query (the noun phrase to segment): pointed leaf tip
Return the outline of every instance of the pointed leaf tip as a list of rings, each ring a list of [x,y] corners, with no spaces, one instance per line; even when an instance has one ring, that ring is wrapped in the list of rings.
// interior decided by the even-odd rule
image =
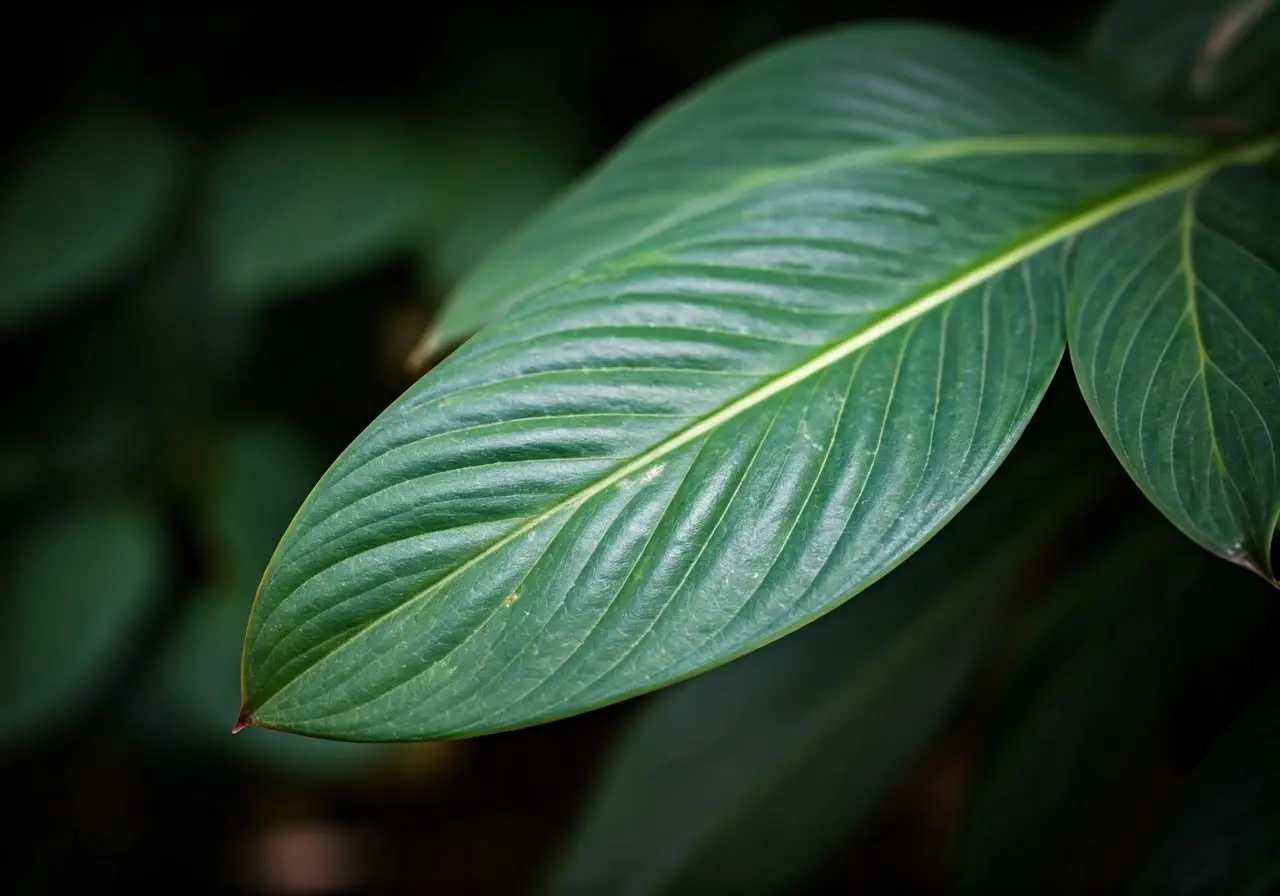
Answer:
[[[239,733],[248,727],[254,725],[250,707],[245,703],[241,708],[235,723],[230,731],[233,736]]]

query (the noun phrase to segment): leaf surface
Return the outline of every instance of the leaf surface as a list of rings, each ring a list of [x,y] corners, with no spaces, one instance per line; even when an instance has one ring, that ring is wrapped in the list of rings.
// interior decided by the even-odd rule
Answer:
[[[1194,143],[1150,131],[1148,123],[1040,57],[963,33],[918,26],[885,25],[831,32],[763,53],[667,110],[475,275],[470,289],[503,293],[503,315],[408,390],[326,472],[275,552],[249,623],[243,671],[245,703],[261,725],[354,740],[465,736],[555,719],[668,684],[746,653],[821,615],[886,573],[944,524],[989,477],[1019,435],[1055,370],[1064,345],[1063,240],[1113,215],[1200,179],[1242,150],[1200,156]]]
[[[1072,263],[1069,332],[1074,371],[1096,420],[1135,481],[1170,520],[1208,550],[1272,578],[1271,545],[1280,515],[1280,230],[1280,180],[1262,169],[1226,170],[1199,184],[1126,213],[1080,237]]]
[[[747,890],[754,893],[785,891],[798,883],[873,812],[954,709],[1016,578],[1053,530],[1062,528],[1072,516],[1052,496],[1068,484],[1062,468],[1031,470],[1024,466],[999,473],[990,487],[912,561],[828,617],[778,643],[652,698],[614,749],[546,890],[550,893],[616,892],[629,894]]]

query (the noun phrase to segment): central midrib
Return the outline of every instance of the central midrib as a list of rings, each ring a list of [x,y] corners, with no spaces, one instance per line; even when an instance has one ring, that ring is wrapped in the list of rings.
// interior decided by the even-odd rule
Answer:
[[[590,485],[535,516],[408,599],[370,620],[263,699],[259,709],[293,688],[327,660],[383,621],[434,594],[459,576],[561,512],[577,506],[717,428],[742,413],[835,364],[1008,269],[1050,247],[1119,214],[1189,186],[1228,164],[1264,161],[1280,149],[1280,135],[1274,135],[1223,149],[1151,178],[1065,218],[1037,234],[905,304],[870,327],[827,348],[809,360],[763,384],[656,445]]]

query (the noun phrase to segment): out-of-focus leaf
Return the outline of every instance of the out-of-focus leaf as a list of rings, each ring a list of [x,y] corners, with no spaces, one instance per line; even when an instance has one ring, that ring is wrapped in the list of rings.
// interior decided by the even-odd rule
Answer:
[[[426,243],[420,257],[424,278],[453,287],[519,224],[546,202],[576,171],[578,160],[569,135],[559,128],[543,134],[526,133],[495,123],[477,122],[449,130],[428,143],[428,152],[438,190],[432,201],[430,219],[424,231]],[[469,335],[491,320],[499,309],[490,303],[467,298],[449,301],[426,338],[434,344],[449,344]]]
[[[1135,893],[1153,896],[1208,896],[1221,893],[1270,894],[1280,887],[1280,686],[1275,686],[1223,737],[1198,774],[1189,795],[1135,887]]]
[[[1280,179],[1267,171],[1240,169],[1220,173],[1203,184],[1135,209],[1080,236],[1071,268],[1068,326],[1074,370],[1096,420],[1126,468],[1148,497],[1186,534],[1211,551],[1272,578],[1271,545],[1280,517],[1280,228]]]
[[[827,618],[778,643],[652,699],[617,746],[547,890],[552,893],[775,892],[796,884],[875,808],[949,715],[982,649],[992,621],[1027,562],[1049,534],[1069,522],[1068,507],[1055,499],[1067,481],[1058,467],[1055,482],[1024,467],[1001,472],[959,519],[909,563]]]
[[[152,728],[157,717],[163,720],[164,730],[155,732],[158,740],[223,755],[231,761],[271,766],[275,773],[308,778],[345,776],[375,766],[388,758],[392,747],[292,737],[276,732],[250,729],[233,738],[229,734],[233,716],[227,709],[236,705],[239,698],[237,663],[243,640],[245,615],[252,600],[252,579],[205,588],[190,597],[158,659],[152,675],[146,708]]]
[[[128,272],[145,254],[160,234],[181,182],[181,146],[174,136],[151,120],[121,111],[95,109],[53,126],[30,145],[0,191],[0,332],[51,314]]]
[[[243,658],[246,706],[260,724],[308,734],[355,739],[427,739],[472,735],[560,718],[663,686],[736,658],[818,617],[891,570],[936,532],[980,488],[1015,442],[1052,378],[1065,340],[1062,266],[1069,238],[1102,220],[1261,153],[1271,145],[1210,149],[1148,130],[1154,125],[1050,60],[965,33],[920,26],[880,25],[829,32],[775,48],[721,76],[644,127],[588,180],[510,242],[470,282],[505,294],[502,316],[421,379],[359,437],[320,481],[285,536],[260,587]]]
[[[219,578],[245,582],[253,581],[266,563],[295,510],[325,466],[318,450],[301,433],[279,421],[263,421],[234,425],[216,445],[210,455],[201,508],[202,533]]]
[[[1090,893],[1111,891],[1135,857],[1125,832],[1142,830],[1141,797],[1150,782],[1152,744],[1193,616],[1194,592],[1205,570],[1199,557],[1179,551],[1176,533],[1163,527],[1140,528],[1082,569],[1059,582],[1026,626],[995,721],[992,748],[974,793],[959,850],[959,880],[964,893]]]
[[[1086,53],[1094,70],[1134,98],[1178,115],[1212,115],[1209,125],[1234,132],[1259,129],[1280,117],[1280,17],[1280,5],[1274,0],[1117,0],[1100,20]]]
[[[159,522],[144,509],[123,502],[86,505],[56,513],[37,523],[12,545],[5,562],[5,589],[0,611],[0,742],[31,738],[74,717],[136,645],[136,638],[162,593],[168,563],[166,539]]]
[[[429,193],[419,146],[414,135],[400,123],[368,115],[332,111],[290,114],[264,120],[230,138],[216,156],[204,213],[206,231],[210,241],[216,287],[228,300],[255,305],[305,291],[363,271],[415,247]]]

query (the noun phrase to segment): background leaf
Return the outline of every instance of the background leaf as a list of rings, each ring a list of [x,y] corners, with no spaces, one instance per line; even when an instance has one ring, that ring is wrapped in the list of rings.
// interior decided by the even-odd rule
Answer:
[[[203,538],[211,560],[221,577],[249,585],[270,559],[271,552],[293,514],[324,466],[319,450],[298,431],[282,421],[267,419],[241,422],[229,429],[210,455],[202,492],[201,517]]]
[[[267,571],[250,624],[243,667],[247,705],[262,725],[351,739],[417,739],[469,735],[554,719],[662,686],[727,661],[814,619],[893,568],[961,508],[1008,452],[1050,381],[1064,343],[1061,251],[1049,247],[1100,217],[1202,176],[1221,160],[1189,158],[1187,142],[1144,132],[1147,123],[1042,58],[962,33],[916,26],[876,26],[828,33],[763,54],[666,111],[477,274],[472,289],[509,291],[504,315],[419,381],[342,455],[308,499]]]
[[[1135,887],[1134,893],[1149,894],[1270,893],[1280,881],[1280,687],[1274,687],[1224,736],[1196,780],[1184,806]]]
[[[181,147],[175,137],[151,120],[118,109],[89,110],[52,125],[29,145],[0,192],[0,332],[52,314],[125,274],[138,263],[157,239],[177,196],[181,170]]]
[[[254,304],[280,299],[368,269],[410,249],[416,243],[430,189],[416,136],[399,122],[369,113],[295,112],[263,120],[233,136],[216,155],[204,214],[218,290],[231,301]]]
[[[239,689],[236,661],[243,643],[243,621],[253,598],[251,580],[241,580],[200,591],[189,598],[152,672],[146,713],[164,718],[164,732],[156,732],[155,740],[170,746],[192,747],[214,753],[231,760],[269,767],[273,774],[297,778],[343,777],[387,761],[391,746],[358,744],[292,737],[274,731],[250,730],[232,739],[228,734],[233,718],[226,709],[238,701]]]
[[[1211,551],[1271,577],[1271,544],[1280,515],[1280,235],[1265,222],[1280,219],[1280,182],[1266,171],[1241,169],[1219,173],[1206,184],[1134,210],[1079,237],[1072,266],[1069,329],[1073,367],[1095,418],[1127,469],[1150,499],[1184,532]]]
[[[1205,116],[1201,126],[1231,134],[1260,129],[1280,117],[1280,100],[1273,87],[1280,76],[1280,6],[1272,0],[1117,0],[1100,20],[1087,51],[1087,58],[1096,70],[1134,98],[1178,115]]]
[[[554,122],[545,123],[541,133],[529,132],[499,121],[468,121],[463,119],[424,141],[424,151],[440,181],[432,198],[420,262],[425,278],[452,287],[517,226],[548,200],[578,168],[578,152],[564,126]],[[450,302],[438,326],[446,343],[470,334],[490,320],[493,311],[479,304]]]
[[[0,604],[0,660],[5,672],[0,678],[0,742],[31,738],[69,719],[89,701],[136,646],[140,632],[162,595],[167,564],[165,536],[156,519],[140,507],[124,503],[95,503],[52,514],[30,528],[13,548],[6,561],[7,579],[4,604]]]
[[[720,888],[763,893],[792,888],[874,811],[951,714],[986,643],[994,618],[1005,606],[1016,581],[1052,530],[1063,528],[1071,517],[1058,497],[1071,475],[1023,452],[948,529],[899,570],[823,620],[748,657],[658,695],[648,702],[615,748],[551,880],[548,893],[697,893]]]
[[[1195,590],[1204,584],[1204,569],[1196,557],[1176,557],[1176,535],[1160,526],[1139,528],[1060,581],[1025,625],[1007,676],[1009,683],[994,720],[990,754],[976,784],[958,852],[958,875],[962,892],[1108,893],[1124,880],[1151,820],[1145,814],[1149,792],[1160,789],[1157,736],[1172,684],[1187,651],[1186,641],[1196,605]]]

